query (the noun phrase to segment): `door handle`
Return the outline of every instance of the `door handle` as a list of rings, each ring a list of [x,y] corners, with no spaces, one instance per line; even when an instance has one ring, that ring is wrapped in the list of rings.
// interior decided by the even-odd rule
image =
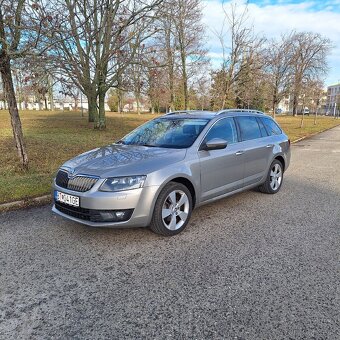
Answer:
[[[274,144],[269,144],[265,147],[270,148],[274,146]]]
[[[244,153],[243,149],[242,151],[238,151],[234,154],[237,155],[242,155]]]

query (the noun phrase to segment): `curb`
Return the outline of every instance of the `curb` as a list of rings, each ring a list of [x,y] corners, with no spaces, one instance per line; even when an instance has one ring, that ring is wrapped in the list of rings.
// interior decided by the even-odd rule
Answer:
[[[49,195],[45,195],[37,197],[31,198],[24,198],[26,199],[11,202],[0,204],[0,213],[9,211],[22,209],[25,208],[41,206],[52,202],[52,197],[49,193]]]

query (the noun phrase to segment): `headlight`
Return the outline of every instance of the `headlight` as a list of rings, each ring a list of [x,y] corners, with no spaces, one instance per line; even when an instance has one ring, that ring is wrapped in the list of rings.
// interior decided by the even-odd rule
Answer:
[[[121,177],[107,178],[105,181],[101,186],[99,190],[102,191],[112,192],[128,190],[135,189],[143,187],[146,177],[147,176],[130,176],[128,177]]]

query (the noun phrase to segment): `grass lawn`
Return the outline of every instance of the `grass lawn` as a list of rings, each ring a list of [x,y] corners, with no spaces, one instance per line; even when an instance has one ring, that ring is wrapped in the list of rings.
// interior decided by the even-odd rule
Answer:
[[[103,131],[94,131],[89,125],[86,117],[81,117],[79,113],[71,112],[25,111],[21,112],[21,117],[30,164],[29,172],[23,172],[19,166],[10,123],[9,112],[0,109],[0,203],[8,202],[31,197],[36,197],[50,192],[51,182],[54,173],[63,162],[80,153],[115,141],[142,123],[155,117],[155,115],[145,114],[140,115],[134,114],[125,114],[107,113],[107,129]],[[318,118],[317,126],[313,126],[314,117],[305,117],[304,128],[300,128],[300,117],[283,116],[276,118],[293,142],[297,139],[340,124],[340,120],[322,117]]]

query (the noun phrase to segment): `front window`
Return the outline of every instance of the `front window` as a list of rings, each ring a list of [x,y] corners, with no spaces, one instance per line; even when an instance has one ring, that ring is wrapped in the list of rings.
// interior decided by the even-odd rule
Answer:
[[[219,120],[215,123],[208,133],[205,139],[205,143],[215,138],[219,138],[224,140],[228,142],[228,144],[232,144],[237,142],[237,133],[235,124],[233,118],[227,118]]]
[[[140,145],[153,147],[174,148],[187,148],[191,146],[207,124],[209,120],[207,119],[183,118],[166,118],[162,117],[151,121],[139,127],[123,138],[119,143],[130,145]]]

